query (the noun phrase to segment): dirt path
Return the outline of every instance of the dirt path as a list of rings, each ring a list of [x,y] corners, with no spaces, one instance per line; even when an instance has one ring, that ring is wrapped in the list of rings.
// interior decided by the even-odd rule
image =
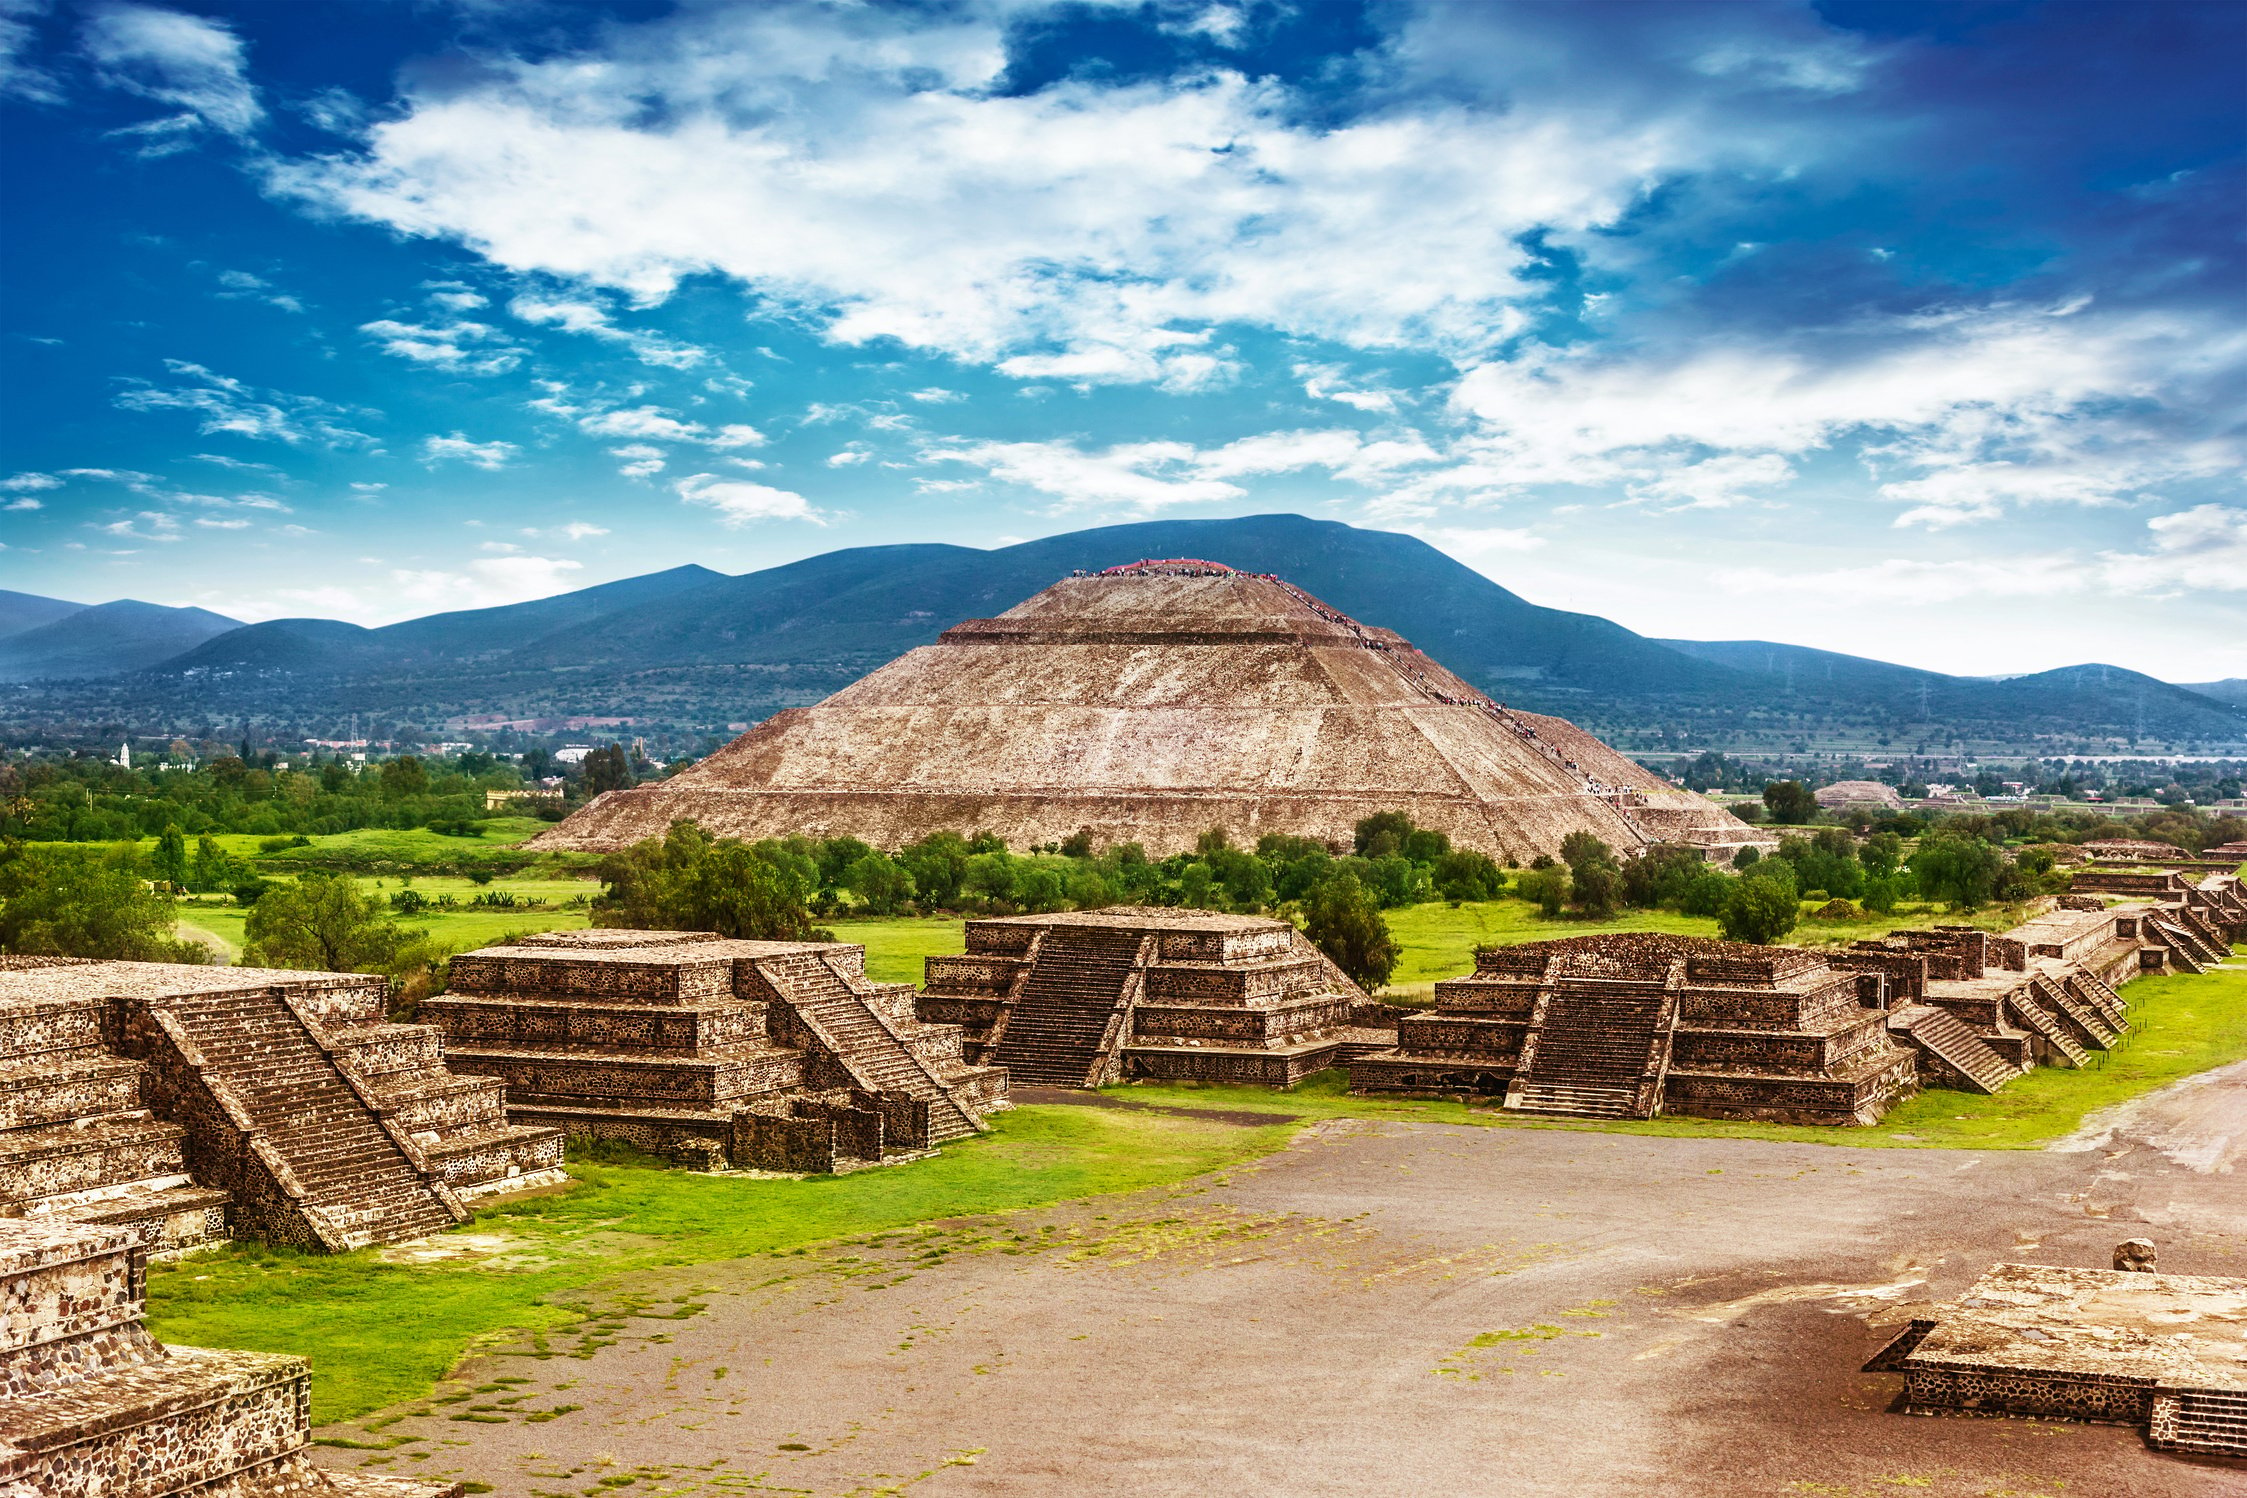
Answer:
[[[198,943],[214,953],[213,961],[218,965],[232,965],[239,956],[239,950],[216,933],[183,919],[175,921],[175,935],[176,939]]]
[[[699,1267],[635,1280],[643,1311],[589,1322],[580,1339],[474,1361],[455,1390],[343,1435],[388,1449],[323,1448],[322,1461],[414,1476],[458,1475],[512,1498],[613,1491],[712,1498],[721,1493],[1149,1498],[1256,1493],[1274,1498],[1545,1498],[1869,1498],[1906,1491],[1942,1498],[2011,1492],[2142,1498],[2239,1493],[2247,1471],[2157,1456],[2128,1428],[1904,1417],[1887,1412],[1900,1381],[1855,1371],[1918,1307],[1950,1297],[1998,1259],[2104,1265],[2115,1240],[2154,1229],[2167,1270],[2237,1274],[2247,1252],[2238,1185],[2126,1139],[2118,1151],[1915,1151],[1336,1120],[1309,1127],[1285,1154],[1176,1190],[942,1225],[804,1255]]]

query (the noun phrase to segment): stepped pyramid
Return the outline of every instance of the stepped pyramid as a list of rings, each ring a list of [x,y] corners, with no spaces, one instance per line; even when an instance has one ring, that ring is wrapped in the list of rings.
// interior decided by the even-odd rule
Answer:
[[[497,1080],[447,1071],[435,1028],[387,1021],[385,979],[356,974],[14,956],[0,958],[0,1217],[43,1217],[146,1228],[156,1252],[183,1251],[229,1233],[331,1252],[426,1236],[467,1218],[467,1200],[561,1181],[561,1134],[506,1121]]]
[[[539,934],[455,958],[448,993],[422,1002],[421,1013],[444,1032],[448,1065],[505,1080],[508,1116],[519,1125],[565,1130],[573,1136],[615,1139],[702,1165],[827,1172],[921,1151],[985,1130],[984,1113],[1006,1106],[1006,1072],[965,1062],[959,1028],[918,1020],[912,987],[867,980],[863,947],[849,944],[731,940],[712,933],[595,928]]]
[[[1319,1070],[1395,1043],[1394,1016],[1369,998],[1292,925],[1277,919],[1185,909],[1114,907],[1102,910],[981,919],[966,923],[964,956],[926,958],[927,987],[916,1005],[922,1020],[965,1027],[968,1056],[1004,1066],[1012,1083],[1085,1088],[1133,1077],[1290,1086]]]
[[[1161,561],[1066,578],[996,618],[963,623],[810,708],[785,710],[671,781],[605,794],[533,843],[534,848],[609,850],[660,834],[682,817],[725,837],[852,836],[891,849],[936,830],[993,831],[1017,849],[1060,841],[1084,828],[1101,845],[1136,841],[1157,857],[1188,849],[1213,825],[1249,843],[1270,832],[1347,842],[1359,818],[1398,809],[1465,846],[1519,862],[1556,851],[1568,832],[1590,831],[1622,853],[1656,842],[1693,842],[1724,850],[1772,840],[1698,796],[1670,787],[1565,720],[1503,708],[1391,631],[1362,625],[1279,579],[1200,561]]]

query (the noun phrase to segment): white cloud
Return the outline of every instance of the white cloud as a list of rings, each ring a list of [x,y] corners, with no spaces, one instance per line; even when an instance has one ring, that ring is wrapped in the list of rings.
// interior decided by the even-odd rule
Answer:
[[[198,16],[135,4],[109,4],[92,11],[81,33],[84,49],[104,83],[184,110],[184,120],[238,137],[248,136],[264,113],[245,74],[243,43],[224,25]]]
[[[1517,493],[1536,484],[1623,485],[1650,503],[1734,503],[1743,491],[1783,481],[1793,461],[1827,448],[1854,449],[1880,477],[1880,496],[1908,506],[1897,523],[1940,525],[1990,518],[2021,502],[2100,504],[2132,499],[2154,484],[2234,472],[2247,451],[2237,436],[2204,429],[2204,412],[2222,409],[2221,389],[2247,364],[2247,332],[2203,326],[2159,313],[2099,311],[2077,302],[2042,308],[1998,306],[1869,319],[1842,329],[1810,329],[1796,346],[1704,338],[1673,348],[1546,350],[1469,370],[1454,392],[1453,409],[1478,423],[1474,435],[1454,446],[1455,465],[1420,482],[1422,497],[1449,492]]]
[[[630,478],[648,478],[662,471],[666,465],[667,455],[665,449],[642,443],[635,443],[609,449],[610,455],[626,460],[618,472]]]
[[[964,393],[940,387],[928,387],[908,393],[909,398],[917,402],[927,404],[956,403],[967,399]]]
[[[2210,503],[2149,520],[2152,551],[2138,554],[2106,553],[2101,558],[2108,585],[2123,591],[2163,594],[2183,590],[2247,591],[2247,509]]]
[[[1248,491],[1231,480],[1324,468],[1334,478],[1371,486],[1388,482],[1398,471],[1438,460],[1441,455],[1418,439],[1369,441],[1354,431],[1334,429],[1259,434],[1206,450],[1178,441],[1123,443],[1092,453],[1065,441],[993,442],[930,446],[920,454],[924,462],[961,462],[983,469],[993,477],[1057,497],[1060,509],[1120,504],[1144,511],[1238,498]]]
[[[1394,392],[1384,390],[1349,388],[1347,372],[1338,365],[1297,365],[1294,373],[1304,380],[1304,392],[1314,399],[1331,401],[1371,413],[1388,413],[1395,409],[1397,397]]]
[[[873,455],[869,450],[859,445],[853,444],[832,454],[824,460],[828,467],[843,467],[862,464],[870,460]]]
[[[664,21],[606,30],[598,53],[491,59],[478,75],[410,91],[399,114],[369,127],[362,154],[276,165],[275,189],[414,235],[460,241],[506,269],[657,302],[687,276],[718,271],[852,345],[885,338],[1043,379],[1209,385],[1236,362],[1211,330],[1244,322],[1363,347],[1426,346],[1470,357],[1497,347],[1524,323],[1515,305],[1546,294],[1523,278],[1530,231],[1580,232],[1612,223],[1665,176],[1772,154],[1766,133],[1696,131],[1659,112],[1581,108],[1561,95],[1489,109],[1425,100],[1328,124],[1304,119],[1289,88],[1222,70],[1165,82],[1062,81],[1025,96],[992,87],[1006,61],[1007,6],[888,11],[869,7],[730,6],[691,9]]]
[[[9,501],[4,505],[0,505],[0,509],[19,512],[35,511],[43,508],[43,502],[37,499],[26,496]]]
[[[610,534],[609,528],[586,522],[570,522],[561,527],[561,532],[565,539],[574,542]]]
[[[0,0],[0,97],[13,97],[44,103],[60,103],[64,96],[57,80],[47,70],[30,61],[28,56],[38,37],[32,20],[48,9],[47,0]]]
[[[423,462],[433,464],[443,461],[457,460],[486,471],[495,471],[505,466],[519,451],[516,445],[503,441],[475,442],[458,431],[448,436],[431,436],[425,439],[421,448]]]
[[[158,511],[144,511],[129,519],[95,524],[93,528],[105,534],[122,539],[161,542],[177,542],[183,538],[178,520],[174,516]]]
[[[588,335],[626,345],[642,363],[681,370],[711,361],[712,356],[705,350],[641,331],[615,327],[606,308],[586,298],[545,297],[526,294],[513,299],[508,309],[520,319],[536,324],[555,327],[567,332]]]
[[[588,409],[570,404],[565,392],[556,387],[554,393],[530,402],[532,408],[573,421],[582,432],[595,437],[633,439],[643,442],[685,443],[721,451],[764,445],[769,439],[757,428],[740,422],[711,427],[652,404],[608,409]]]
[[[297,445],[312,443],[332,447],[372,445],[373,438],[342,423],[352,411],[318,398],[258,389],[189,361],[166,359],[164,364],[182,384],[164,390],[143,379],[129,378],[113,402],[121,408],[138,412],[184,410],[201,414],[198,430],[205,434],[224,433]]]
[[[62,487],[63,480],[51,474],[27,471],[18,473],[0,482],[0,491],[19,493],[43,492]]]
[[[359,331],[377,339],[385,353],[452,372],[487,376],[509,372],[521,363],[524,351],[508,342],[504,334],[492,326],[462,319],[443,325],[409,323],[389,318],[362,324]]]
[[[1726,508],[1756,497],[1752,491],[1769,489],[1795,478],[1795,471],[1785,459],[1772,453],[1754,455],[1728,454],[1673,468],[1630,486],[1627,491],[1633,501],[1664,509]]]
[[[227,270],[219,273],[217,278],[222,288],[217,295],[223,300],[256,300],[292,313],[303,313],[307,310],[301,300],[290,294],[280,291],[265,279],[245,271]]]
[[[582,570],[582,563],[569,559],[520,554],[480,557],[469,562],[465,571],[395,569],[390,576],[400,599],[438,610],[474,609],[525,601],[566,591],[574,581],[569,574]]]
[[[251,524],[250,520],[238,518],[205,517],[196,517],[195,524],[202,528],[229,530],[240,530],[249,528]]]
[[[767,486],[705,473],[679,479],[674,486],[685,502],[715,509],[724,525],[739,526],[762,520],[801,520],[824,525],[825,517],[800,494]]]

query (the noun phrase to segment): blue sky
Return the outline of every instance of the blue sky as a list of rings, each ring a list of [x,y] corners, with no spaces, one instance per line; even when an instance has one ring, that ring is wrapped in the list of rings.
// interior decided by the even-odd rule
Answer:
[[[1779,639],[1972,673],[2110,660],[2180,681],[2247,674],[2247,274],[2247,6],[2185,3],[1219,3],[617,4],[482,0],[149,4],[0,0],[6,232],[0,235],[0,586],[94,601],[126,595],[258,618],[312,613],[369,623],[534,596],[691,561],[739,572],[842,546],[927,539],[983,546],[1119,520],[1291,511],[1414,532],[1536,602],[1600,613],[1651,635]]]

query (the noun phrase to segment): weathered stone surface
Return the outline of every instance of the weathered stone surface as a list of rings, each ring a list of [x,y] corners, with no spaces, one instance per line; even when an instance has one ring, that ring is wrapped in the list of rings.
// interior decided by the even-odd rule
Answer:
[[[811,708],[782,712],[691,769],[659,785],[608,793],[532,843],[537,848],[610,849],[662,833],[673,819],[692,818],[716,835],[851,835],[890,849],[938,829],[994,831],[1016,848],[1054,842],[1086,829],[1099,845],[1136,841],[1158,856],[1187,849],[1213,824],[1251,842],[1268,831],[1347,842],[1355,821],[1378,810],[1402,810],[1462,845],[1520,861],[1556,850],[1567,832],[1587,829],[1625,852],[1662,840],[1729,848],[1773,841],[1699,796],[1673,788],[1565,720],[1503,709],[1392,632],[1361,625],[1280,580],[1205,564],[1147,564],[1063,580],[995,619],[966,622]]]
[[[323,1473],[307,1462],[309,1365],[298,1357],[164,1346],[149,1337],[142,1325],[148,1230],[67,1222],[0,1220],[0,1494],[61,1498],[159,1498],[172,1494],[227,1498],[458,1498],[460,1488],[393,1479],[378,1485]]]
[[[1385,1016],[1291,924],[1263,917],[1180,909],[1115,907],[1104,910],[983,919],[967,923],[965,957],[927,960],[927,990],[916,1000],[922,1019],[963,1025],[968,1055],[1003,1065],[1019,1081],[1078,1088],[1133,1077],[1242,1082],[1282,1086],[1394,1040],[1394,1028],[1368,1028],[1359,1019]]]
[[[1006,1073],[965,1061],[956,1028],[915,1018],[909,1001],[865,977],[863,948],[842,944],[734,941],[708,933],[592,929],[551,933],[455,958],[450,993],[424,1003],[422,1013],[445,1033],[449,1064],[505,1080],[509,1118],[625,1143],[706,1166],[825,1172],[923,1149],[982,1130],[984,1113],[1006,1105]]]
[[[2021,1264],[1996,1264],[1963,1298],[1913,1321],[1866,1369],[1905,1375],[1904,1409],[1909,1413],[2011,1416],[2147,1425],[2150,1443],[2160,1448],[2214,1455],[2247,1456],[2247,1278],[2164,1275],[2120,1266],[2114,1270]]]
[[[232,1231],[309,1248],[341,1249],[423,1235],[464,1217],[458,1198],[560,1180],[560,1133],[508,1124],[495,1079],[451,1075],[432,1027],[387,1023],[384,980],[363,975],[121,962],[0,959],[0,1213],[149,1225],[157,1251],[183,1250]]]

